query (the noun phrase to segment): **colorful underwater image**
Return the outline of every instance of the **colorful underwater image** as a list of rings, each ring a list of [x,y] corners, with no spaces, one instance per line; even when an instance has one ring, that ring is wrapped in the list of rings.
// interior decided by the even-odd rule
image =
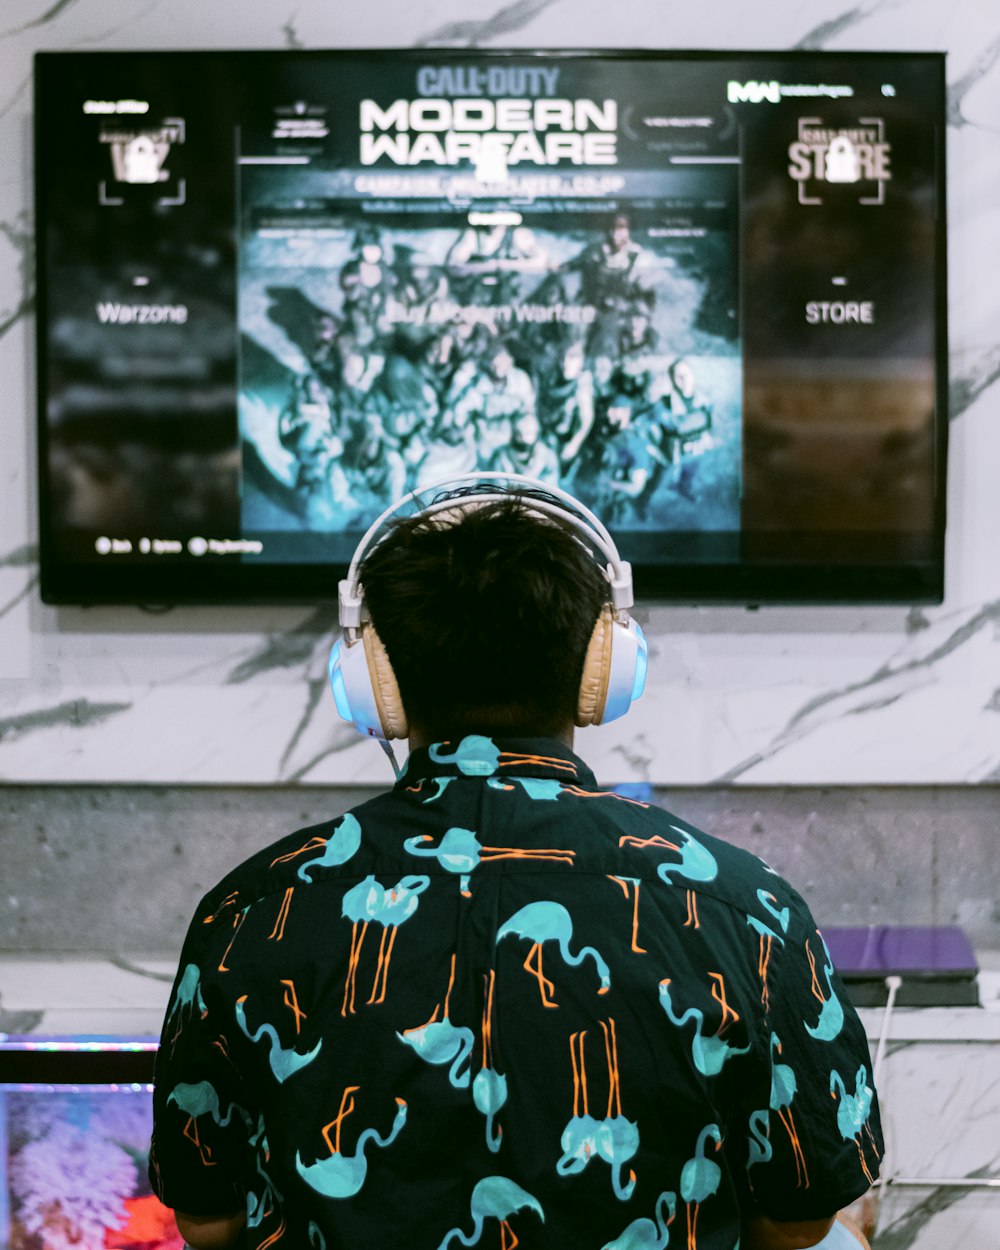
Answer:
[[[152,1120],[149,1090],[143,1086],[110,1086],[22,1088],[0,1085],[0,1113],[7,1138],[0,1162],[0,1244],[12,1250],[184,1250],[171,1212],[151,1193],[146,1174]]]

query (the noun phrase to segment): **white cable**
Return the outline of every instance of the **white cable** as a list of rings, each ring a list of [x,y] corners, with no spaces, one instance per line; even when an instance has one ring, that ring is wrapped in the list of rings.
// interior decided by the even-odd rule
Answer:
[[[387,756],[391,764],[396,781],[400,778],[402,771],[399,765],[393,749],[391,743],[385,739],[377,738],[376,740]]]
[[[901,977],[897,975],[890,975],[885,978],[885,984],[888,992],[873,1065],[873,1081],[877,1088],[885,1058],[886,1050],[889,1038],[889,1029],[891,1017],[897,995],[902,983]]]
[[[881,1021],[879,1037],[873,1062],[872,1081],[874,1088],[879,1091],[882,1070],[883,1070],[889,1037],[890,1024],[896,998],[902,983],[902,977],[894,974],[886,977],[884,981],[887,991],[887,998]],[[892,1152],[887,1125],[885,1148],[879,1176],[874,1185],[880,1187],[892,1183],[891,1171],[888,1165]]]

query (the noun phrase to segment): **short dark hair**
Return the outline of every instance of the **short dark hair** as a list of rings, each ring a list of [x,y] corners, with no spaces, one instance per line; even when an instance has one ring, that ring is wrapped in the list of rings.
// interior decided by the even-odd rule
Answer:
[[[359,572],[367,607],[393,667],[410,724],[435,737],[455,737],[471,733],[552,736],[573,723],[587,645],[609,590],[604,573],[570,524],[533,511],[529,496],[513,493],[507,498],[469,507],[465,501],[460,515],[418,515],[393,522],[386,537],[364,559]]]

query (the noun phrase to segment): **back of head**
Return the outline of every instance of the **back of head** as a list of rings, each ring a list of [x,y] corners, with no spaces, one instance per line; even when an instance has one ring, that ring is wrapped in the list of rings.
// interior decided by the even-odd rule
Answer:
[[[469,499],[459,500],[455,511],[394,521],[387,535],[364,559],[360,571],[367,607],[391,663],[411,725],[427,739],[473,734],[562,735],[573,723],[584,659],[594,624],[608,595],[607,581],[597,563],[569,525],[532,511],[530,497],[514,495],[507,499],[475,505]]]

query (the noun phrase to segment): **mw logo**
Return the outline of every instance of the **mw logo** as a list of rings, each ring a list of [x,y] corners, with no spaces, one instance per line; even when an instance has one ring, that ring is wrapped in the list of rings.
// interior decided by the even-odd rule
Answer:
[[[753,81],[741,83],[731,79],[727,85],[727,98],[730,103],[746,102],[753,103],[759,103],[765,100],[776,105],[781,99],[781,91],[780,84],[776,81],[763,82]]]

